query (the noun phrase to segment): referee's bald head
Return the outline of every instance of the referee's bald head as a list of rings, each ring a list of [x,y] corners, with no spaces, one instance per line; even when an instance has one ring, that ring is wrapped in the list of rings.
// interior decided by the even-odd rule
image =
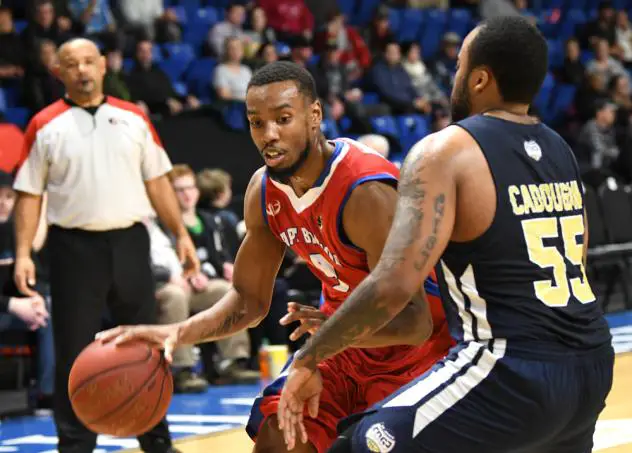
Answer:
[[[66,42],[59,47],[58,54],[58,75],[64,84],[69,97],[74,101],[80,104],[88,101],[94,98],[100,98],[102,95],[103,78],[105,74],[106,68],[105,60],[95,42],[85,38],[76,38]]]

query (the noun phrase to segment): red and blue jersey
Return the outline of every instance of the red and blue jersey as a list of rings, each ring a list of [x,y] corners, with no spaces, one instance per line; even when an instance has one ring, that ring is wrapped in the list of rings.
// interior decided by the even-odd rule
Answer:
[[[344,209],[354,189],[365,182],[379,181],[396,187],[399,171],[392,163],[368,147],[349,139],[338,139],[333,141],[335,149],[313,187],[299,197],[290,186],[279,183],[264,175],[262,181],[262,208],[265,219],[272,232],[306,262],[312,271],[322,282],[322,299],[321,310],[330,315],[343,303],[346,298],[369,273],[366,253],[357,247],[346,237],[342,223]],[[428,294],[438,296],[438,290],[434,279],[429,279],[425,286]]]

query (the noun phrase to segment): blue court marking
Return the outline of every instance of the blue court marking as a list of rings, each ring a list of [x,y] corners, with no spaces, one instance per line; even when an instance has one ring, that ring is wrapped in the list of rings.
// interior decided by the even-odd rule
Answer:
[[[251,404],[263,387],[262,385],[212,387],[203,394],[193,395],[174,395],[168,414],[169,427],[175,440],[191,436],[221,431],[244,426],[248,420]],[[51,416],[35,416],[6,420],[0,423],[0,453],[56,453],[56,432]],[[632,351],[632,311],[606,315],[613,334],[613,343],[618,353]],[[131,438],[122,439],[99,435],[96,453],[105,453],[130,448],[135,448],[139,445],[136,440]]]

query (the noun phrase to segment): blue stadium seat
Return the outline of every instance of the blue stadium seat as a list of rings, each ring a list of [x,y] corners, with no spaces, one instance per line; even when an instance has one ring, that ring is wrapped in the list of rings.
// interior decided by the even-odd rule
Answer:
[[[179,0],[179,3],[185,10],[188,18],[193,17],[198,10],[202,7],[201,1],[199,0]]]
[[[386,135],[396,138],[399,138],[399,133],[395,119],[391,116],[379,116],[377,117],[372,117],[370,120],[374,132],[379,134]]]
[[[154,63],[158,63],[163,60],[163,58],[162,49],[160,45],[156,43],[154,43],[152,49],[152,55],[153,61]]]
[[[172,81],[177,81],[186,71],[193,60],[195,60],[195,54],[191,45],[187,43],[167,43],[163,45],[163,47],[168,56],[163,61],[159,63],[161,68],[165,71]]]
[[[193,94],[199,98],[202,102],[208,102],[212,99],[213,95],[211,83],[214,71],[217,63],[214,58],[207,57],[193,61],[186,74],[185,78],[188,88],[189,93]]]
[[[340,10],[345,16],[349,18],[351,17],[353,12],[356,5],[356,1],[354,0],[338,0],[338,6]]]
[[[181,25],[186,26],[188,17],[188,13],[186,8],[185,7],[181,5],[177,5],[172,8],[178,20],[178,21]]]
[[[16,33],[20,34],[26,27],[28,23],[27,21],[23,20],[18,20],[14,21],[14,28],[16,32]]]
[[[0,86],[0,112],[2,112],[6,111],[7,107],[6,97],[4,88],[1,88]]]
[[[323,134],[324,134],[326,138],[331,139],[339,137],[340,135],[336,122],[332,119],[324,118],[321,123],[321,130]]]
[[[372,105],[378,104],[380,103],[380,99],[378,94],[373,92],[364,92],[362,100],[363,104]]]
[[[389,8],[389,27],[391,32],[395,35],[397,35],[400,27],[404,10]]]
[[[134,65],[134,59],[132,58],[124,58],[123,63],[123,72],[128,73],[133,69]]]
[[[557,69],[563,65],[564,59],[564,45],[563,41],[559,40],[550,39],[546,41],[548,45],[549,63],[549,68]]]
[[[573,9],[566,12],[558,28],[558,38],[561,40],[566,40],[575,35],[580,26],[587,22],[587,18],[585,12],[577,9]]]
[[[555,80],[552,74],[549,72],[545,78],[542,85],[540,90],[534,101],[534,106],[540,114],[545,114],[549,105],[551,98],[552,93],[555,85]]]
[[[22,88],[21,81],[13,80],[8,80],[3,83],[3,88],[6,106],[7,107],[16,107],[20,106],[22,95]]]
[[[181,97],[186,97],[188,94],[188,89],[187,85],[183,82],[175,82],[173,85],[174,91]]]
[[[368,23],[373,17],[377,8],[382,0],[361,0],[359,3],[359,7],[356,14],[353,17],[351,21],[354,25],[364,25]]]
[[[552,95],[552,99],[548,109],[544,118],[547,123],[551,125],[555,125],[558,122],[563,119],[565,115],[573,104],[577,88],[575,85],[563,84],[557,84]]]
[[[424,59],[431,59],[435,55],[439,48],[447,23],[447,16],[445,12],[441,10],[432,10],[428,12],[425,24],[422,31],[420,40]]]
[[[248,129],[246,114],[245,104],[241,102],[232,102],[222,109],[223,118],[227,126],[234,130],[240,131],[244,131]]]
[[[430,120],[428,117],[420,115],[405,115],[397,117],[397,122],[399,130],[400,141],[403,151],[406,152],[418,141],[430,133]]]
[[[291,51],[291,49],[289,45],[285,43],[281,42],[277,42],[275,45],[277,53],[279,56],[288,55]]]
[[[163,48],[167,55],[167,58],[174,59],[172,58],[182,59],[186,59],[191,60],[195,59],[195,52],[193,48],[190,44],[186,43],[179,43],[175,42],[173,43],[167,43],[163,44]]]
[[[397,40],[401,42],[412,41],[421,33],[421,29],[424,19],[425,14],[423,10],[417,9],[408,9],[403,12],[403,16],[401,20],[397,34]]]
[[[472,26],[472,16],[469,10],[465,9],[456,8],[451,10],[447,25],[447,31],[458,33],[461,37],[465,37],[473,27]]]
[[[29,109],[21,107],[13,107],[7,108],[4,112],[5,120],[10,123],[12,123],[23,129],[26,127],[30,114]]]

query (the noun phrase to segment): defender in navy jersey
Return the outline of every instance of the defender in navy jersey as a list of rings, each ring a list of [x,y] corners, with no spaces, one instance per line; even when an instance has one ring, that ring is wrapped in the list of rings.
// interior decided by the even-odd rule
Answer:
[[[585,272],[587,240],[582,184],[578,167],[569,146],[552,130],[526,114],[547,72],[547,45],[540,32],[521,17],[499,17],[479,25],[463,42],[452,97],[453,125],[420,141],[410,152],[401,171],[397,213],[379,264],[294,358],[279,404],[279,418],[288,443],[293,444],[302,421],[299,414],[305,400],[314,400],[319,389],[313,371],[316,364],[384,325],[401,310],[409,296],[435,265],[450,329],[457,344],[432,370],[367,411],[347,419],[339,425],[340,437],[329,452],[347,452],[590,453],[595,425],[611,387],[614,357],[609,330]]]

